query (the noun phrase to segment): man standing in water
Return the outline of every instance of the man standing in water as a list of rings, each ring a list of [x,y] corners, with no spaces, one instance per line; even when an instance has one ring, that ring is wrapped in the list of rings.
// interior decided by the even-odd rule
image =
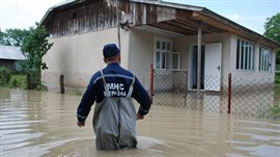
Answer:
[[[120,52],[115,44],[109,44],[104,46],[103,53],[104,61],[107,65],[106,68],[97,72],[93,75],[83,96],[80,104],[77,110],[77,117],[78,119],[77,124],[79,127],[83,127],[92,105],[96,102],[94,113],[93,124],[94,131],[96,135],[96,148],[99,150],[116,150],[124,148],[136,148],[137,143],[136,136],[136,119],[139,120],[144,119],[144,117],[149,111],[151,103],[150,99],[147,93],[136,77],[130,72],[124,69],[120,65]],[[132,100],[132,96],[140,105],[140,106],[137,114]]]

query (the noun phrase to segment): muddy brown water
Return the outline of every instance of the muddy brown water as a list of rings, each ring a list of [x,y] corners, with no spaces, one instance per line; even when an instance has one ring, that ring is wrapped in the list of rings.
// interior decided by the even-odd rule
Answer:
[[[104,151],[96,151],[94,141],[95,137],[91,126],[92,111],[86,123],[86,127],[81,129],[76,126],[76,109],[81,97],[76,95],[64,95],[54,92],[47,92],[25,91],[17,89],[5,89],[1,88],[0,93],[0,156],[7,157],[30,156],[44,156],[48,157],[59,156],[59,157],[66,156],[82,157],[86,156],[114,156],[127,157],[131,156],[135,157],[150,156],[203,156],[212,157],[221,156],[262,156],[275,157],[280,156],[280,121],[261,119],[231,115],[198,111],[188,110],[184,108],[160,106],[153,106],[149,115],[142,121],[137,121],[138,145],[138,149],[106,152]]]

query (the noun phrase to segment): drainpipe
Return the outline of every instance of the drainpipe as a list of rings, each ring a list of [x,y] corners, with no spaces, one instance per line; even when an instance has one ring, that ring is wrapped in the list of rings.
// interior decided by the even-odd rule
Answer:
[[[118,32],[118,45],[121,52],[121,42],[120,27],[120,22],[119,7],[119,0],[116,0],[116,10],[117,18]]]

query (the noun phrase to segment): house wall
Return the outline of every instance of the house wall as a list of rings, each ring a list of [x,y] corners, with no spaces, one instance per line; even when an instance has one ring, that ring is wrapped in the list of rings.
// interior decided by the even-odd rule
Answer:
[[[167,39],[173,41],[174,39],[169,36],[165,36],[165,35],[153,32],[144,31],[142,30],[133,29],[130,31],[129,54],[129,69],[136,75],[139,80],[143,85],[145,89],[149,89],[150,80],[149,79],[150,65],[153,64],[154,52],[154,41],[155,37],[157,37]]]
[[[233,34],[227,33],[221,33],[219,34],[202,34],[202,44],[206,44],[210,43],[221,42],[222,44],[222,70],[221,68],[222,74],[222,84],[225,85],[227,84],[228,73],[232,73],[233,84],[244,85],[249,85],[253,83],[260,83],[258,84],[266,83],[270,83],[274,82],[275,74],[275,50],[272,58],[272,72],[259,72],[259,49],[261,45],[253,42],[255,45],[255,71],[244,71],[236,70],[236,48],[237,40],[239,37]],[[175,48],[173,50],[181,52],[181,67],[182,69],[190,71],[189,66],[189,55],[192,47],[197,41],[197,36],[183,36],[185,37],[176,38],[174,44]]]
[[[129,51],[130,55],[129,60],[129,68],[136,74],[139,79],[144,85],[147,90],[149,87],[149,65],[153,63],[154,53],[154,42],[155,38],[162,38],[170,40],[173,42],[172,52],[181,52],[180,70],[184,70],[189,72],[192,69],[189,69],[190,54],[192,46],[197,44],[197,35],[190,36],[172,37],[163,35],[159,33],[150,32],[141,30],[132,30],[130,34],[130,46]],[[275,53],[273,53],[274,57],[272,63],[272,72],[258,72],[259,60],[259,49],[260,45],[258,44],[255,45],[255,71],[249,72],[239,71],[235,69],[236,65],[236,46],[237,36],[229,33],[214,33],[210,34],[202,34],[202,44],[216,43],[218,42],[222,43],[222,55],[221,66],[222,85],[227,86],[228,74],[232,72],[233,84],[243,85],[242,84],[246,85],[254,83],[261,83],[264,81],[272,83],[274,80],[275,58]]]
[[[202,44],[216,43],[218,42],[222,43],[222,58],[221,65],[222,65],[221,69],[222,73],[222,77],[225,77],[229,71],[230,67],[230,65],[228,64],[230,60],[230,49],[231,41],[230,34],[228,33],[213,33],[211,34],[203,34],[202,37]],[[189,71],[190,69],[189,70],[190,53],[192,49],[192,46],[197,45],[197,36],[195,35],[193,36],[186,36],[178,38],[175,39],[174,46],[175,51],[181,52],[181,69]]]
[[[42,76],[43,83],[51,87],[59,87],[59,76],[64,75],[65,82],[65,86],[70,87],[79,87],[83,88],[87,85],[91,77],[96,71],[101,69],[105,67],[105,63],[103,61],[103,55],[102,51],[105,44],[110,43],[118,43],[117,36],[117,28],[114,28],[105,30],[80,34],[71,36],[67,36],[55,38],[50,38],[49,41],[54,43],[53,47],[49,51],[44,57],[43,60],[46,62],[49,69],[43,71]],[[122,66],[128,67],[128,37],[129,32],[121,30],[121,34],[122,52],[121,51],[122,62]]]
[[[0,67],[3,67],[10,70],[14,70],[15,68],[15,61],[13,60],[0,59]]]
[[[43,82],[48,85],[59,86],[59,75],[65,75],[65,85],[71,87],[85,87],[94,72],[104,67],[102,52],[104,44],[113,42],[114,43],[118,43],[117,36],[117,27],[105,30],[79,34],[71,36],[67,36],[55,38],[51,38],[50,41],[54,43],[54,45],[44,58],[44,60],[50,69],[43,71]],[[155,38],[161,38],[171,40],[173,44],[172,51],[175,52],[181,52],[181,70],[189,71],[189,64],[191,47],[197,43],[197,36],[171,36],[164,33],[135,29],[134,28],[127,31],[122,29],[121,30],[121,63],[123,67],[127,68],[133,72],[146,89],[149,89],[150,80],[149,79],[150,66],[153,62],[154,56],[154,42]],[[203,34],[202,39],[202,44],[221,42],[222,44],[222,73],[223,81],[227,80],[228,73],[232,73],[234,77],[250,79],[263,79],[269,78],[274,79],[274,73],[262,73],[257,71],[258,69],[254,72],[243,72],[235,70],[236,48],[236,42],[237,36],[229,33],[213,33],[211,34]],[[258,45],[256,46],[255,66],[258,67]],[[274,52],[273,63],[273,72],[275,65],[275,54]]]
[[[238,82],[241,84],[245,84],[243,85],[249,84],[253,82],[264,83],[270,83],[274,82],[275,76],[275,66],[276,54],[275,50],[274,50],[272,58],[272,70],[269,72],[263,72],[259,71],[259,52],[260,48],[262,45],[258,43],[250,41],[251,42],[255,45],[255,59],[254,57],[255,66],[253,71],[244,71],[238,70],[234,67],[236,67],[236,59],[237,39],[243,39],[236,35],[232,35],[231,38],[231,59],[232,57],[231,64],[231,72],[234,80],[235,78],[236,82],[238,80],[243,80]]]
[[[23,71],[23,67],[22,64],[23,60],[14,60],[0,59],[0,67],[3,67],[7,69],[20,72],[21,71]]]
[[[230,70],[231,64],[230,66],[231,59],[230,61],[231,49],[231,37],[230,33],[213,33],[209,34],[202,34],[202,44],[204,45],[212,43],[221,43],[222,45],[222,52],[221,69],[221,82],[224,86],[227,82],[227,77]],[[175,48],[175,51],[181,52],[181,69],[184,70],[188,71],[188,83],[190,86],[192,77],[191,75],[190,62],[190,55],[192,50],[192,46],[197,45],[197,37],[198,36],[195,35],[191,36],[187,36],[176,38],[174,44]],[[210,81],[214,81],[216,80],[212,80]]]
[[[189,71],[189,52],[191,51],[191,47],[197,43],[197,36],[193,35],[194,36],[167,36],[161,33],[152,32],[148,31],[134,29],[130,31],[129,64],[129,69],[133,71],[137,76],[141,83],[142,82],[146,89],[150,88],[149,87],[149,70],[150,64],[152,64],[154,60],[154,42],[155,38],[161,38],[171,40],[173,44],[172,48],[172,52],[181,52],[180,69],[181,70]],[[204,34],[202,38],[202,43],[204,44],[220,42],[222,43],[222,76],[227,77],[230,70],[230,65],[231,39],[231,35],[228,33],[221,33],[217,34],[216,33],[212,34]],[[212,37],[215,36],[215,38]]]

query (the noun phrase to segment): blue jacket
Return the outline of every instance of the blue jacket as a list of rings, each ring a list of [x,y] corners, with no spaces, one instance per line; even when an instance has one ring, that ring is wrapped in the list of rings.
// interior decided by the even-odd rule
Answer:
[[[119,64],[115,63],[110,63],[103,71],[104,75],[108,88],[109,86],[110,95],[113,97],[126,97],[133,79],[133,74],[130,72],[122,68]],[[85,121],[91,109],[91,107],[95,101],[98,103],[102,101],[105,97],[105,91],[103,82],[100,71],[97,71],[92,77],[83,96],[79,106],[77,110],[77,115],[78,121]],[[146,115],[149,111],[151,105],[151,101],[149,95],[140,83],[136,77],[135,81],[132,96],[140,105],[138,112],[141,115]]]

